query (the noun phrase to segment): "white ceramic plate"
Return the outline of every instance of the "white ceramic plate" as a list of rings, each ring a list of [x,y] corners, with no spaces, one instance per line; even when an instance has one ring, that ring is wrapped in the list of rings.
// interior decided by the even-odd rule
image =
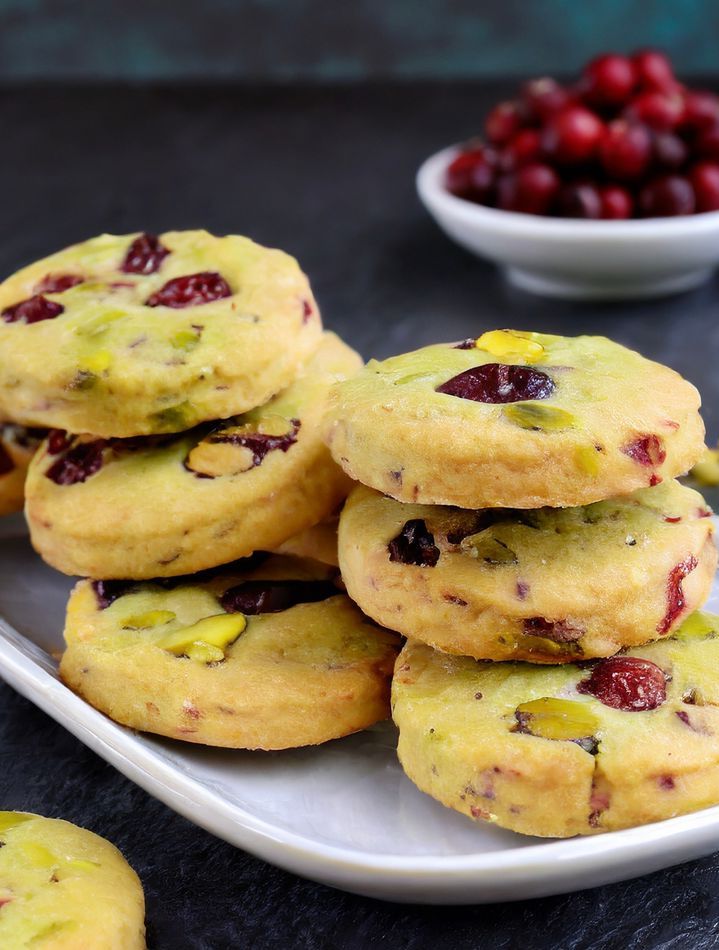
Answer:
[[[229,842],[293,872],[339,888],[388,900],[433,903],[472,903],[522,899],[576,890],[640,875],[719,849],[719,807],[636,829],[583,839],[543,841],[475,824],[423,795],[405,778],[394,758],[395,735],[390,724],[314,749],[275,753],[251,753],[209,749],[141,736],[115,724],[83,702],[58,681],[55,655],[61,649],[64,606],[71,582],[45,566],[31,551],[21,519],[9,518],[0,525],[0,673],[13,686],[128,777],[187,818]],[[719,590],[715,589],[709,609],[719,609]]]

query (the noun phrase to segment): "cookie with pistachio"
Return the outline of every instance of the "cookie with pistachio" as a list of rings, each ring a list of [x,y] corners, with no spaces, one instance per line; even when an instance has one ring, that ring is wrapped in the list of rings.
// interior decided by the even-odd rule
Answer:
[[[192,577],[154,582],[80,581],[70,597],[65,630],[66,648],[59,671],[67,685],[117,722],[133,728],[206,745],[269,750],[318,744],[363,729],[389,716],[389,684],[400,639],[369,622],[337,585],[337,570],[313,561],[275,555]]]
[[[496,507],[530,508],[578,506],[647,487],[686,472],[702,455],[704,428],[699,413],[699,392],[677,373],[603,337],[583,336],[573,338],[497,329],[461,343],[435,345],[378,362],[373,359],[357,377],[333,388],[326,423],[326,437],[336,460],[352,478],[404,502],[454,505],[465,508]]]
[[[350,482],[331,457],[321,437],[321,421],[329,385],[357,371],[362,360],[334,334],[328,333],[295,382],[262,407],[232,419],[208,424],[178,435],[119,440],[67,436],[54,431],[37,454],[28,472],[26,509],[33,544],[47,562],[67,574],[106,578],[175,576],[226,563],[259,550],[271,550],[332,512],[346,495]]]
[[[348,593],[377,622],[445,652],[495,660],[519,659],[540,663],[558,663],[613,654],[619,649],[666,636],[693,610],[703,605],[710,592],[717,562],[712,513],[699,493],[672,480],[623,497],[576,508],[462,510],[450,507],[403,504],[360,485],[352,492],[341,514],[338,539],[339,560]]]
[[[695,612],[669,638],[590,664],[543,667],[522,663],[482,663],[470,658],[448,656],[416,642],[408,642],[398,659],[392,691],[393,715],[399,730],[398,755],[406,774],[421,790],[468,817],[529,835],[555,837],[597,834],[669,818],[719,803],[719,617]]]
[[[144,899],[141,883],[120,852],[102,837],[65,821],[22,812],[0,811],[0,946],[8,950],[37,947],[52,950],[145,950]]]
[[[160,234],[103,235],[68,248],[20,270],[0,284],[0,413],[21,423],[107,437],[123,437],[181,431],[207,420],[227,417],[259,406],[290,383],[320,341],[321,321],[306,277],[292,257],[239,236],[216,237],[205,231],[177,231]]]
[[[11,423],[0,422],[0,516],[21,510],[24,502],[24,487],[28,466],[39,445],[47,435],[47,430],[31,429]]]

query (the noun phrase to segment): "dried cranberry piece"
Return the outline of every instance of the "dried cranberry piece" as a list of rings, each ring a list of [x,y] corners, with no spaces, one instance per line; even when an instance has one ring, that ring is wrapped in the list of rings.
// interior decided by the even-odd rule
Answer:
[[[48,274],[36,285],[35,290],[36,294],[53,293],[61,293],[86,281],[83,276],[75,274]]]
[[[330,581],[321,580],[315,581],[291,580],[250,580],[231,587],[219,599],[224,610],[229,613],[239,612],[250,615],[283,611],[299,604],[321,601],[341,593],[339,589]]]
[[[54,455],[59,454],[69,446],[72,440],[70,436],[64,430],[54,429],[48,433],[48,453]]]
[[[307,323],[311,317],[314,311],[309,301],[304,298],[302,302],[303,306],[303,324]]]
[[[622,447],[621,451],[640,465],[654,467],[663,464],[666,458],[666,452],[663,441],[660,437],[654,434],[647,434],[639,437],[626,445]]]
[[[164,247],[156,235],[148,233],[143,233],[132,242],[120,269],[124,273],[147,275],[157,272],[166,256],[170,254],[170,250]]]
[[[227,433],[219,433],[210,436],[210,441],[217,443],[229,443],[248,448],[253,454],[253,466],[259,466],[270,451],[279,450],[286,453],[292,445],[296,443],[301,423],[299,419],[291,419],[291,429],[287,433],[280,435],[271,435],[258,432],[249,434]]]
[[[206,304],[233,295],[230,287],[221,275],[215,272],[201,272],[172,279],[147,299],[145,303],[148,307],[165,306],[175,309]]]
[[[400,533],[388,543],[389,561],[411,565],[432,567],[436,565],[440,555],[439,549],[434,542],[434,536],[427,528],[425,521],[420,519],[414,519],[405,523]]]
[[[523,620],[523,634],[545,638],[557,643],[570,643],[579,640],[584,634],[583,628],[575,626],[565,620],[551,621],[541,617],[534,617]]]
[[[656,628],[658,633],[663,634],[667,633],[686,605],[685,597],[682,587],[682,581],[699,565],[697,560],[692,554],[674,567],[669,575],[667,583],[667,609],[664,616]]]
[[[61,304],[49,300],[41,294],[37,294],[3,310],[1,316],[6,323],[14,323],[23,321],[28,324],[32,324],[46,320],[53,319],[63,313],[65,308]]]
[[[521,401],[546,399],[554,392],[555,385],[552,379],[544,373],[529,367],[507,364],[489,363],[467,370],[452,378],[437,388],[437,392],[484,403],[503,404]]]
[[[605,705],[628,712],[645,711],[655,709],[666,701],[666,678],[662,669],[650,661],[638,657],[622,656],[615,656],[600,662],[594,669],[589,677],[578,684],[577,692],[592,695]]]
[[[92,580],[91,585],[94,592],[100,609],[105,609],[110,606],[113,602],[126,593],[134,586],[135,582],[122,580]]]
[[[71,485],[84,482],[99,471],[103,464],[103,451],[107,442],[101,439],[90,442],[82,442],[77,444],[58,459],[46,472],[46,477],[59,485]]]
[[[14,462],[7,451],[1,443],[0,446],[0,476],[6,475],[15,468]]]

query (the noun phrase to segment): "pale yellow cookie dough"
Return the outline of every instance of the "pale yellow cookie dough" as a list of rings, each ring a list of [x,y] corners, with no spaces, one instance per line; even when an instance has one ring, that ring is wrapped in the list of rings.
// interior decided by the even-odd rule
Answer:
[[[28,466],[35,452],[46,434],[45,430],[34,430],[13,424],[0,422],[0,516],[21,510],[24,502],[24,487]]]

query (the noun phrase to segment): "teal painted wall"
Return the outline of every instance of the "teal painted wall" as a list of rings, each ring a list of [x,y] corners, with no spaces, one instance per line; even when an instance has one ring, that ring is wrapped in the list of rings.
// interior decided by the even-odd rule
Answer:
[[[0,0],[0,80],[64,79],[69,80],[173,80],[205,78],[217,80],[330,80],[448,78],[571,72],[596,51],[658,44],[674,55],[680,75],[719,72],[719,2],[715,0],[679,0],[660,2],[639,0],[395,0],[74,0]]]

